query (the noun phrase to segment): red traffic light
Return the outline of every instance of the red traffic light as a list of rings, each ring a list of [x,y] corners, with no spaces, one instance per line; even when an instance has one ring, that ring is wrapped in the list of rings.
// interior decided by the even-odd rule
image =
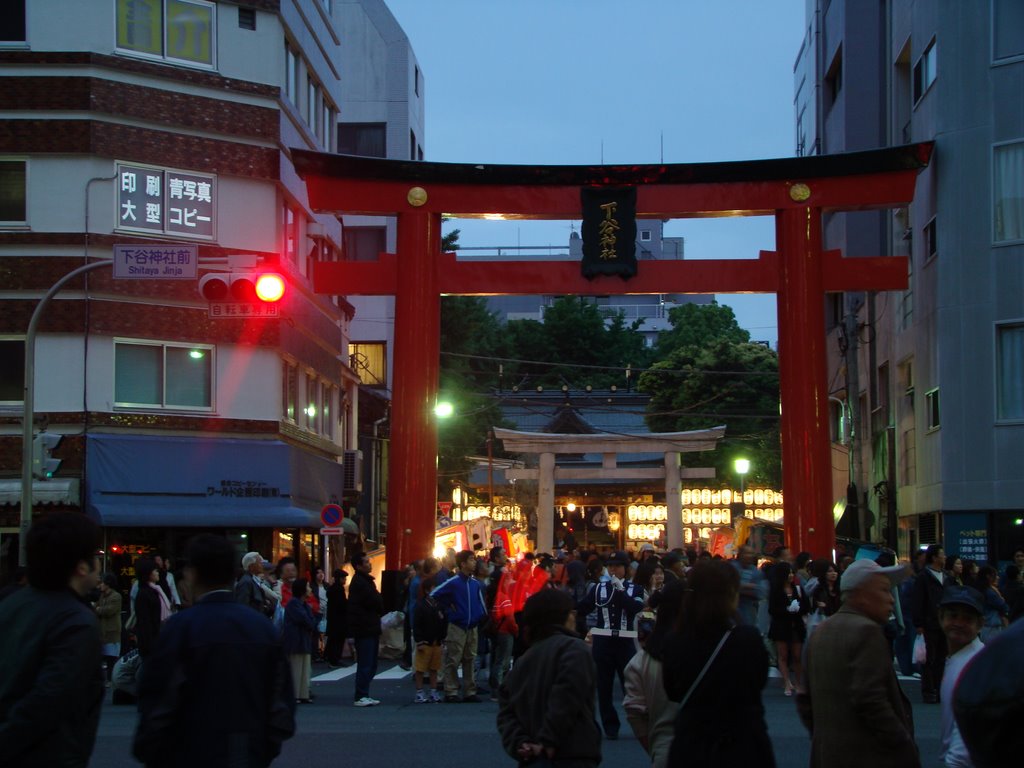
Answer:
[[[286,289],[285,281],[282,275],[275,273],[247,272],[226,272],[207,274],[199,280],[199,291],[205,299],[212,302],[229,301],[248,303],[253,302],[273,303],[282,299]]]

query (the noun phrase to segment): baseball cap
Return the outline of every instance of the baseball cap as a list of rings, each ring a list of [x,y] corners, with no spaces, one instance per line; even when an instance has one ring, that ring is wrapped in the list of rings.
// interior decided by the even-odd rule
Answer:
[[[867,582],[872,576],[883,575],[887,577],[892,585],[896,585],[909,576],[909,568],[904,565],[896,565],[885,567],[870,559],[857,559],[841,574],[840,585],[840,592],[846,592],[858,588]]]
[[[621,551],[616,551],[606,558],[606,565],[616,564],[626,566],[630,566],[630,560],[627,554]]]
[[[964,586],[950,585],[944,589],[940,602],[940,606],[955,605],[965,605],[970,607],[980,615],[984,614],[983,605],[983,599],[981,594],[973,588]]]

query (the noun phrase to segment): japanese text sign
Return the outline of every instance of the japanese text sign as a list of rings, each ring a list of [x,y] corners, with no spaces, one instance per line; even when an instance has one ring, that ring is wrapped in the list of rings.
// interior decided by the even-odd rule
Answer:
[[[117,229],[124,230],[177,235],[203,239],[215,238],[216,177],[211,175],[117,163]]]

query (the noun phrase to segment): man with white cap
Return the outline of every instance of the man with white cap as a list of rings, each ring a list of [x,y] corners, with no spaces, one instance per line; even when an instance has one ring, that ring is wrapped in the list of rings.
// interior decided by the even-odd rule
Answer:
[[[805,652],[805,692],[797,695],[798,714],[812,735],[811,767],[847,765],[869,765],[873,768],[911,768],[921,766],[918,750],[914,740],[911,704],[901,689],[895,674],[890,647],[883,630],[894,604],[891,588],[909,574],[903,566],[883,567],[871,560],[861,559],[851,564],[843,574],[840,586],[843,602],[837,613],[819,625],[809,640]]]

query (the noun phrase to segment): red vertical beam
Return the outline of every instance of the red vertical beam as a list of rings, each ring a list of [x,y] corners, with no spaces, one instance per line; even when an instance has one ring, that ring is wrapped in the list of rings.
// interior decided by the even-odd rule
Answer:
[[[828,416],[828,392],[821,226],[821,208],[809,208],[778,210],[776,217],[779,262],[778,319],[780,370],[782,467],[787,543],[794,552],[807,551],[817,558],[831,557],[835,544],[835,528],[832,514],[830,438]]]
[[[437,267],[440,250],[440,215],[422,211],[399,213],[393,368],[394,388],[392,402],[387,540],[385,569],[397,571],[412,560],[429,556],[433,549],[435,524],[437,433],[433,409],[437,396],[439,373],[440,315]]]

